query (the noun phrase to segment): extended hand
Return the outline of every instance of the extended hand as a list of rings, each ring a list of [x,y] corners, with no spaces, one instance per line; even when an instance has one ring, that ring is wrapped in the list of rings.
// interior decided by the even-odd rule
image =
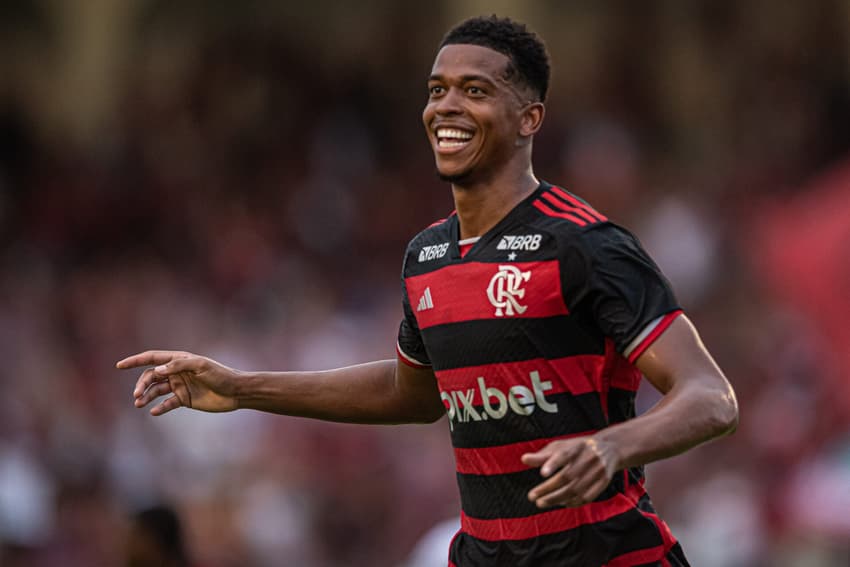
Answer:
[[[546,480],[532,489],[527,495],[540,509],[556,505],[576,507],[593,501],[608,485],[616,469],[616,462],[614,450],[591,436],[570,439],[554,441],[535,453],[527,453],[522,456],[522,462],[531,467],[541,467],[541,474]]]
[[[238,407],[235,395],[235,383],[239,376],[238,372],[208,358],[181,351],[147,351],[126,358],[118,362],[116,368],[123,369],[156,365],[143,371],[137,382],[133,393],[136,407],[144,407],[158,397],[171,393],[172,395],[150,409],[150,414],[157,416],[166,413],[181,406],[209,412],[221,412],[234,410]]]

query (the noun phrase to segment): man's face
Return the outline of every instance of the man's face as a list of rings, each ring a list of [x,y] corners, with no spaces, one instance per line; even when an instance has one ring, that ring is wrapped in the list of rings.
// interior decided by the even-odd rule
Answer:
[[[459,44],[444,46],[436,57],[428,83],[429,97],[423,113],[423,121],[434,152],[437,169],[441,178],[447,181],[462,183],[485,179],[510,159],[517,150],[524,94],[505,76],[510,62],[508,57],[494,50],[476,45]]]

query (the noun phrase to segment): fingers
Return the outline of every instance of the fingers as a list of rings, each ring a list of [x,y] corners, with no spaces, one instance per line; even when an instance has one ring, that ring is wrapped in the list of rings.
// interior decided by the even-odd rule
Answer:
[[[185,357],[189,354],[181,351],[155,350],[150,350],[127,357],[116,363],[116,368],[121,369],[127,369],[142,366],[160,365],[170,362],[173,358]]]
[[[143,371],[136,383],[133,393],[134,399],[140,399],[143,395],[153,383],[164,380],[156,374],[152,368],[150,368]]]
[[[165,363],[159,365],[154,368],[154,372],[159,376],[163,377],[184,372],[197,372],[203,369],[206,359],[188,354],[186,356],[173,359]]]
[[[556,442],[548,445],[536,453],[526,453],[521,458],[522,462],[528,466],[533,467],[541,467],[541,475],[545,477],[549,476],[556,470],[562,467],[570,460],[581,451],[582,447],[580,444],[573,444],[565,450],[561,450],[562,445]]]
[[[608,484],[607,478],[601,477],[584,477],[574,479],[563,486],[535,500],[535,504],[540,508],[545,508],[558,505],[562,505],[570,507],[576,507],[593,501],[605,488]]]
[[[172,386],[170,382],[166,380],[167,381],[157,382],[147,389],[142,396],[136,398],[134,402],[136,407],[140,408],[145,406],[155,399],[163,395],[173,392]]]
[[[547,447],[535,453],[527,453],[522,455],[521,460],[524,465],[531,467],[540,467],[549,457],[552,452]]]
[[[157,405],[150,409],[150,414],[153,416],[159,416],[178,408],[182,405],[178,397],[176,395],[167,398]]]
[[[564,443],[560,442],[551,443],[538,452],[523,455],[522,461],[529,466],[541,466],[541,476],[547,479],[529,491],[528,498],[541,508],[557,505],[578,506],[594,500],[608,484],[610,480],[604,464],[593,446],[592,439],[581,439]]]

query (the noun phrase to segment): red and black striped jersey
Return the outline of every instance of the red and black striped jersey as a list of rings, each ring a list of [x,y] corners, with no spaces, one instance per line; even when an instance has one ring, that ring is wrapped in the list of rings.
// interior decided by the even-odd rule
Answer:
[[[455,214],[423,231],[408,246],[403,269],[404,318],[398,334],[398,354],[408,365],[433,367],[449,420],[462,505],[461,528],[450,549],[450,563],[457,565],[579,565],[584,566],[660,564],[677,544],[666,525],[657,517],[643,488],[643,472],[641,467],[620,472],[596,501],[578,508],[539,509],[527,499],[527,492],[543,480],[538,471],[522,464],[521,454],[537,450],[556,439],[589,434],[635,416],[634,399],[641,377],[633,362],[680,312],[669,284],[634,236],[565,190],[544,183],[462,255],[458,247],[459,227]]]

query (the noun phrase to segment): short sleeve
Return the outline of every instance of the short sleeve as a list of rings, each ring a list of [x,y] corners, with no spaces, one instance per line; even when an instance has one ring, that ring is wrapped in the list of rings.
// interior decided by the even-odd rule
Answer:
[[[406,286],[404,281],[405,269],[402,269],[402,292],[403,318],[400,324],[399,328],[397,344],[397,354],[402,361],[411,366],[417,368],[423,368],[431,366],[422,338],[421,332],[410,304]]]
[[[617,351],[633,362],[652,343],[681,312],[670,285],[658,267],[630,232],[613,224],[605,224],[579,235],[576,242],[566,248],[565,256],[562,260],[562,276],[565,280],[565,298],[569,308],[594,326],[605,336],[614,341]]]

